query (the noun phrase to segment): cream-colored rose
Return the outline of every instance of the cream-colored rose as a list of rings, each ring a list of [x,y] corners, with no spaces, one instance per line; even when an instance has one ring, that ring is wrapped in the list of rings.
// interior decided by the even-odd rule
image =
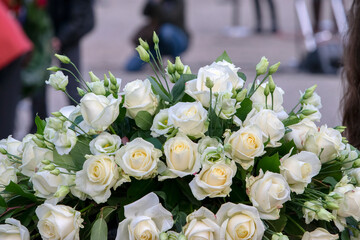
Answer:
[[[288,117],[282,105],[283,103],[283,97],[284,91],[279,87],[277,85],[273,94],[273,110],[281,121]],[[265,102],[266,98],[264,94],[264,90],[266,86],[267,82],[266,82],[262,84],[261,84],[255,93],[251,96],[251,100],[253,103],[253,107],[255,107],[258,111],[261,109],[266,108]],[[267,98],[267,105],[270,109],[272,106],[272,99],[270,94]]]
[[[156,173],[159,160],[162,154],[162,152],[154,147],[154,145],[146,141],[141,138],[137,138],[130,142],[129,142],[118,150],[115,156],[115,161],[125,173],[130,176],[134,177],[138,179],[147,179],[153,177]]]
[[[154,115],[159,102],[158,98],[153,92],[151,88],[151,84],[149,80],[145,79],[144,81],[140,80],[131,81],[125,85],[124,90],[124,106],[127,110],[127,115],[134,119],[139,111],[144,111],[148,112],[152,115]]]
[[[223,119],[231,119],[232,117],[236,112],[236,99],[232,98],[232,95],[234,95],[230,92],[222,92],[224,93],[219,93],[217,97],[212,99],[212,108],[213,106],[216,114],[216,115]]]
[[[298,194],[302,194],[306,186],[311,182],[312,178],[320,172],[321,168],[321,163],[318,157],[312,152],[303,151],[290,157],[290,153],[286,155],[280,160],[281,162],[280,171],[281,175],[283,175],[290,187],[291,191],[295,192]]]
[[[10,135],[8,138],[0,140],[0,148],[2,148],[6,150],[9,154],[19,157],[21,157],[22,152],[21,151],[21,147],[20,147],[22,143],[19,141],[15,139]],[[15,163],[8,158],[7,155],[4,155],[0,153],[0,162],[2,162],[10,166],[16,166],[19,165]]]
[[[42,238],[45,239],[50,239],[79,240],[79,231],[82,226],[83,219],[81,217],[81,213],[77,211],[70,207],[63,205],[53,205],[48,203],[44,203],[36,208],[36,214],[39,220],[37,227]]]
[[[55,90],[59,90],[64,91],[66,90],[66,86],[68,85],[68,76],[65,76],[62,71],[58,71],[54,74],[51,74],[47,82],[46,80],[45,83],[51,85]]]
[[[252,203],[258,210],[262,219],[277,220],[279,217],[280,210],[283,206],[282,204],[289,200],[290,200],[290,188],[288,184],[282,175],[268,171],[264,174],[261,169],[259,174],[256,178],[252,176],[246,179],[246,184],[247,192]]]
[[[108,156],[104,154],[99,155],[94,155],[96,156],[88,155],[86,156],[87,160],[84,162],[82,170],[77,172],[75,182],[77,189],[90,196],[95,202],[99,203],[103,203],[107,201],[111,194],[110,189],[115,186],[119,177],[119,171],[113,156]]]
[[[222,62],[215,62],[208,66],[203,67],[199,69],[197,78],[193,80],[187,82],[185,88],[185,93],[186,93],[198,101],[205,107],[209,107],[210,103],[210,89],[206,85],[206,79],[210,78],[214,85],[212,88],[212,93],[220,93],[229,92],[231,93],[233,89],[238,89],[242,87],[244,83],[242,79],[237,76],[237,71],[240,69],[231,64],[224,61]]]
[[[337,215],[344,218],[352,216],[355,220],[360,221],[360,187],[355,187],[354,189],[346,192],[343,199],[339,205],[339,209],[337,211]]]
[[[317,228],[313,231],[311,232],[305,232],[302,238],[302,240],[335,240],[339,239],[339,238],[338,234],[330,234],[326,229],[322,228]]]
[[[173,221],[171,213],[164,208],[159,202],[157,195],[153,193],[149,193],[149,194],[138,200],[128,205],[124,206],[124,211],[125,219],[119,223],[117,231],[116,240],[158,240],[161,232],[169,230],[173,225],[174,221]]]
[[[216,221],[216,217],[211,211],[204,207],[201,208],[187,216],[186,220],[187,224],[183,227],[183,231],[188,240],[204,239],[215,240],[220,239],[220,228]]]
[[[21,225],[20,221],[17,220],[13,218],[7,218],[5,221],[6,224],[0,224],[0,239],[3,240],[30,240],[30,235],[28,229],[22,225]]]
[[[80,100],[80,105],[81,113],[83,117],[85,122],[96,130],[99,131],[103,131],[106,129],[115,121],[119,114],[119,106],[122,98],[114,98],[112,94],[107,97],[101,95],[97,95],[93,93],[88,93]]]
[[[320,128],[318,132],[308,136],[304,147],[306,151],[314,152],[318,157],[320,154],[320,159],[323,164],[337,157],[339,153],[345,146],[342,142],[342,137],[339,131],[332,128],[329,128],[325,125]]]
[[[313,105],[309,104],[306,104],[302,105],[302,110],[308,110],[315,111],[315,112],[309,115],[301,115],[305,118],[307,118],[311,120],[311,121],[315,121],[320,122],[322,114],[321,116],[321,114],[318,108]]]
[[[199,102],[180,102],[169,108],[168,113],[168,124],[173,125],[181,132],[189,136],[197,138],[203,137],[208,128],[207,117],[207,112],[202,106]]]
[[[296,124],[288,126],[291,130],[291,131],[286,134],[285,135],[285,139],[288,141],[293,140],[298,150],[303,150],[307,137],[312,135],[316,133],[318,130],[314,122],[307,118],[305,118],[300,122]]]
[[[202,200],[208,197],[212,198],[217,197],[224,197],[228,196],[231,191],[232,178],[235,176],[237,170],[236,165],[233,161],[229,161],[229,163],[223,162],[216,163],[212,165],[204,165],[200,173],[195,175],[194,179],[189,183],[190,188],[195,198],[199,200]]]
[[[217,221],[221,228],[220,233],[220,238],[218,239],[231,240],[249,239],[256,240],[261,240],[264,234],[265,228],[263,223],[260,218],[258,210],[254,207],[243,204],[225,203],[220,208],[216,214]]]
[[[49,199],[53,197],[53,196],[61,185],[67,185],[68,181],[67,180],[69,175],[65,174],[60,174],[56,176],[57,175],[51,174],[49,171],[43,170],[35,173],[30,179],[31,183],[32,181],[34,192],[35,190],[35,195],[39,197]],[[62,172],[68,172],[64,169],[61,169]]]
[[[199,156],[197,150],[197,144],[191,141],[186,135],[179,134],[175,137],[171,138],[165,142],[164,147],[164,153],[166,157],[166,162],[168,170],[172,173],[168,176],[163,176],[162,179],[171,178],[182,177],[193,174],[197,173],[200,169],[201,166]]]
[[[274,111],[267,109],[262,109],[258,112],[254,108],[248,115],[246,120],[245,120],[243,125],[245,126],[252,125],[257,125],[262,131],[265,134],[263,138],[263,142],[268,142],[266,141],[270,140],[267,146],[272,147],[277,147],[281,145],[278,141],[280,141],[283,137],[285,133],[285,129],[284,125],[279,119],[275,113]]]
[[[232,158],[234,161],[238,163],[246,170],[254,164],[254,158],[262,155],[266,152],[264,150],[263,137],[264,133],[261,130],[257,125],[250,125],[245,127],[244,127],[227,137],[224,142],[226,151],[228,157]],[[231,146],[226,149],[226,145]]]
[[[154,137],[158,137],[162,135],[168,136],[166,135],[173,130],[173,125],[170,125],[168,122],[168,109],[163,109],[158,113],[156,114],[154,118],[152,127],[150,128],[151,132],[151,135]]]
[[[16,174],[18,170],[14,167],[13,166],[9,166],[6,164],[2,162],[0,162],[0,191],[3,191],[5,188],[10,182],[11,181],[15,183],[17,183],[17,176]]]
[[[116,151],[120,148],[121,142],[121,138],[115,134],[111,134],[107,132],[103,132],[95,138],[89,143],[90,149],[90,150],[93,155],[104,154],[114,155]]]
[[[52,161],[53,159],[53,152],[46,148],[41,148],[36,145],[33,141],[32,139],[24,143],[23,146],[22,164],[20,167],[21,173],[29,177],[30,177],[40,168],[42,164],[41,161],[44,160],[48,160]],[[34,135],[29,135],[30,138]]]

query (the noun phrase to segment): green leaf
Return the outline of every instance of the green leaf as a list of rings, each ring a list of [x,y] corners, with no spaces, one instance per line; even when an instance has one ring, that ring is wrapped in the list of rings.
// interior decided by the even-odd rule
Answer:
[[[190,74],[184,74],[180,76],[180,77],[173,87],[171,91],[171,93],[173,97],[173,103],[175,103],[181,100],[185,93],[185,83],[196,78],[196,75]]]
[[[155,138],[151,138],[153,137],[149,138],[147,138],[143,139],[153,144],[155,147],[156,148],[160,150],[162,150],[162,148],[163,144],[161,143],[159,139]]]
[[[91,154],[89,144],[91,140],[91,139],[87,138],[84,136],[79,136],[76,144],[69,154],[65,155],[59,155],[55,149],[53,152],[53,158],[54,163],[68,170],[71,170],[78,171],[82,170],[83,164],[86,160],[85,155],[90,154]]]
[[[248,98],[246,98],[241,102],[240,107],[241,108],[238,108],[235,115],[241,120],[244,121],[246,118],[248,114],[252,109],[252,101]]]
[[[106,221],[102,218],[100,218],[96,220],[91,230],[91,240],[107,240],[108,234],[108,229]]]
[[[37,132],[35,133],[43,135],[46,124],[46,121],[45,120],[41,120],[39,116],[37,114],[35,118],[35,123],[37,127]]]
[[[341,233],[341,240],[350,240],[350,235],[348,229],[346,229],[342,232]]]
[[[230,63],[232,63],[232,62],[226,51],[224,51],[221,56],[218,57],[215,61],[215,62],[219,62],[224,60]]]
[[[295,154],[297,150],[297,148],[293,140],[286,142],[283,140],[280,141],[282,145],[278,148],[277,149],[278,152],[280,156],[283,156],[289,153],[292,148],[292,150],[291,155]]]
[[[288,117],[288,118],[282,121],[285,127],[299,123],[302,120],[295,115],[291,115]],[[290,117],[291,116],[291,119]]]
[[[5,207],[6,209],[7,205],[7,204],[4,198],[0,195],[0,207]]]
[[[247,80],[247,79],[246,75],[242,72],[237,72],[238,77],[239,77],[245,81]]]
[[[101,209],[101,213],[99,213],[99,218],[101,214],[102,212],[102,214],[101,218],[105,220],[107,222],[108,222],[110,215],[118,208],[111,206],[107,206],[105,207],[104,207]]]
[[[171,102],[171,100],[166,91],[163,87],[163,86],[160,85],[156,82],[158,81],[155,81],[153,77],[150,77],[149,80],[153,88],[153,89],[155,92],[157,94],[164,100],[168,102]]]
[[[139,111],[141,112],[138,112],[135,118],[135,122],[137,126],[143,130],[149,130],[151,127],[153,122],[153,118],[151,114],[149,112],[143,111]]]
[[[287,217],[283,214],[281,214],[279,219],[275,220],[268,220],[266,221],[271,229],[272,231],[277,232],[282,232],[285,227],[287,223]]]
[[[278,153],[275,154],[271,156],[266,156],[260,159],[257,165],[256,172],[260,172],[259,171],[261,168],[265,174],[266,171],[270,171],[275,173],[279,173],[280,171],[279,167],[280,165],[280,161]]]
[[[337,181],[336,181],[334,177],[329,176],[325,178],[322,180],[322,182],[330,184],[332,187],[333,188],[335,188],[335,185],[339,182]]]
[[[21,196],[34,202],[37,202],[37,199],[34,194],[31,193],[27,190],[22,188],[17,184],[11,181],[5,188],[5,191],[11,193]]]

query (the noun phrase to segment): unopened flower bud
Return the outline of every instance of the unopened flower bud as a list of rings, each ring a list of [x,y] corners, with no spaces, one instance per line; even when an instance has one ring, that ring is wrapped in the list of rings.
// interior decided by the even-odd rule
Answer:
[[[320,221],[321,220],[328,221],[328,222],[335,219],[335,217],[328,211],[323,208],[322,208],[316,213]]]
[[[208,77],[206,79],[205,86],[209,88],[210,90],[214,85],[214,84],[212,80]]]
[[[58,54],[55,54],[55,58],[56,56],[61,62],[65,64],[69,64],[71,62],[69,58],[67,56]]]
[[[45,159],[41,161],[44,165],[48,165],[52,163],[50,160],[46,159]]]
[[[114,75],[109,71],[108,74],[109,72],[110,81],[112,85],[116,85],[117,83],[117,81]]]
[[[184,66],[182,62],[181,61],[180,57],[176,57],[175,60],[175,67],[176,71],[180,74],[182,74],[184,70]]]
[[[311,97],[313,94],[317,86],[316,84],[311,87],[305,90],[305,92],[303,96],[303,99],[307,99]]]
[[[333,201],[326,201],[325,206],[327,209],[331,210],[335,210],[339,209],[339,204],[338,206],[337,202]]]
[[[267,97],[270,93],[269,84],[266,84],[265,88],[264,89],[264,95]]]
[[[342,142],[344,143],[348,143],[348,141],[346,137],[342,137]]]
[[[109,86],[109,79],[108,79],[106,74],[104,74],[104,86],[107,87]]]
[[[146,50],[140,45],[135,49],[138,51],[138,52],[141,60],[145,62],[150,62],[150,57]]]
[[[336,200],[344,198],[343,197],[343,195],[339,193],[335,192],[331,192],[330,194],[329,192],[329,197],[330,197]]]
[[[174,75],[175,77],[175,82],[181,77],[179,73],[177,72],[176,71]]]
[[[67,121],[67,118],[63,116],[60,116],[59,119],[60,120],[63,122]]]
[[[85,91],[82,89],[78,87],[77,86],[77,91],[80,96],[83,97],[85,95]]]
[[[260,61],[256,66],[256,73],[258,76],[261,75],[265,74],[267,71],[267,70],[269,63],[266,57],[263,56]]]
[[[59,169],[55,169],[49,172],[52,174],[58,176],[60,174],[60,170]]]
[[[42,168],[45,170],[51,171],[55,169],[56,168],[54,164],[49,164],[45,166]]]
[[[58,111],[56,112],[52,112],[51,114],[56,117],[61,117],[62,115],[62,113]]]
[[[187,239],[185,235],[181,233],[180,235],[179,233],[178,240],[187,240]]]
[[[4,148],[0,148],[0,153],[6,155],[7,153],[7,152]]]
[[[271,75],[269,77],[269,82],[268,82],[270,93],[274,93],[276,86]]]
[[[225,144],[224,146],[224,150],[227,152],[231,152],[232,150],[232,146],[229,144]]]
[[[317,110],[305,109],[301,111],[301,115],[302,114],[306,116],[312,115],[313,114],[317,112]]]
[[[155,45],[159,43],[159,39],[155,31],[153,33],[153,41]]]
[[[53,66],[46,69],[50,71],[56,72],[60,70],[60,68],[55,66]]]
[[[167,66],[167,70],[169,74],[171,74],[175,73],[175,67],[168,59],[167,61],[168,65]]]
[[[141,38],[139,38],[139,42],[142,47],[147,51],[149,50],[149,44]]]
[[[274,63],[271,67],[270,65],[269,72],[270,76],[271,75],[275,73],[275,71],[276,73],[280,65],[280,62],[279,62],[275,64]]]
[[[47,147],[45,143],[43,142],[45,141],[42,141],[35,137],[32,138],[32,139],[37,146],[41,148],[46,148]]]
[[[359,168],[360,166],[360,159],[356,159],[358,160],[355,160],[352,167],[355,168]]]
[[[245,98],[247,94],[247,89],[245,88],[241,90],[236,96],[236,101],[238,102],[242,102]]]
[[[61,185],[55,193],[54,196],[56,198],[60,198],[64,197],[70,192],[70,188],[68,186],[64,186],[64,184],[62,187]]]
[[[89,75],[92,83],[93,82],[100,82],[100,79],[91,71],[90,70]]]
[[[39,134],[35,134],[35,135],[38,139],[43,140],[45,139],[43,135]]]
[[[169,75],[169,79],[171,83],[175,83],[176,81],[176,79],[174,79],[173,75]]]
[[[190,67],[187,65],[184,67],[184,70],[185,74],[192,74]]]
[[[166,232],[162,232],[162,234],[161,232],[159,236],[160,240],[167,240],[168,238],[168,234]]]
[[[289,238],[285,235],[284,235],[281,233],[274,233],[272,236],[271,240],[289,240]]]
[[[347,126],[337,126],[335,127],[333,128],[341,133],[345,131],[346,127]]]

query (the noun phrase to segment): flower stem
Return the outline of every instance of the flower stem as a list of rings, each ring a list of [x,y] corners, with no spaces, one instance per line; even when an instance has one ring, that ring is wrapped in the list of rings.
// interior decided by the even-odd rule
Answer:
[[[303,230],[305,229],[300,226],[302,225],[300,225],[292,218],[288,215],[287,214],[287,218],[293,223],[304,233],[307,231]]]
[[[72,101],[78,105],[80,104],[74,99],[73,100],[73,96],[72,98],[66,90],[63,90],[63,91]]]

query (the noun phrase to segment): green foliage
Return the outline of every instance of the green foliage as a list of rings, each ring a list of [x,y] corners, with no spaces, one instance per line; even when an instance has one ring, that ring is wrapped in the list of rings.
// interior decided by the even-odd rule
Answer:
[[[245,81],[246,83],[247,78],[245,74],[243,72],[239,72],[237,73],[238,77],[239,77]]]
[[[154,77],[150,77],[148,78],[152,86],[154,92],[161,97],[164,101],[171,102],[172,100],[168,95],[167,91],[163,88],[163,86],[156,81]]]
[[[260,159],[256,167],[256,173],[258,173],[261,168],[265,174],[266,171],[270,171],[275,173],[279,173],[280,172],[279,165],[280,167],[280,163],[279,154],[277,153],[271,156],[267,156],[260,158]]]
[[[180,102],[183,97],[185,93],[185,83],[196,78],[196,75],[190,74],[182,74],[175,84],[172,89],[171,92],[173,100],[173,104],[174,103]]]
[[[108,229],[106,221],[102,218],[98,218],[95,222],[91,230],[91,240],[107,240],[108,234]]]
[[[8,193],[23,197],[33,202],[37,202],[37,198],[28,190],[24,187],[22,187],[19,185],[11,181],[5,188],[5,191]]]
[[[224,51],[215,61],[215,62],[219,62],[224,60],[230,63],[232,63],[232,62],[226,51]]]
[[[135,122],[138,127],[143,130],[148,130],[150,129],[152,125],[153,119],[152,115],[150,113],[146,111],[141,111],[139,112],[138,112],[135,118]]]
[[[240,107],[241,108],[238,108],[235,115],[242,121],[244,121],[246,118],[248,114],[252,109],[252,101],[248,98],[246,98],[241,102]]]
[[[286,218],[285,214],[280,214],[280,218],[276,220],[267,220],[266,222],[271,230],[275,232],[282,232],[284,229],[288,221],[287,216]]]
[[[41,120],[39,116],[37,114],[35,118],[35,123],[37,127],[37,132],[35,133],[43,135],[46,124],[45,120]]]

